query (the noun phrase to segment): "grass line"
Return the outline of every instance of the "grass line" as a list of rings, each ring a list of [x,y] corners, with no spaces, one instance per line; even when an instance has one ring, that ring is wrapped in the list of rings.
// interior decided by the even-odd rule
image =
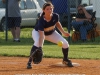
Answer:
[[[0,32],[0,56],[14,56],[25,57],[29,57],[30,51],[34,41],[32,40],[31,35],[32,28],[25,28],[21,30],[21,41],[20,43],[14,42],[12,40],[12,36],[9,30],[8,33],[8,41],[5,41],[5,32]],[[74,59],[100,59],[100,42],[99,40],[100,38],[98,37],[95,42],[91,42],[91,41],[85,43],[79,42],[75,42],[77,43],[70,42],[69,57],[69,58]],[[63,57],[62,52],[62,48],[57,46],[56,44],[51,43],[47,41],[45,41],[43,49],[45,59],[46,58],[61,58]]]

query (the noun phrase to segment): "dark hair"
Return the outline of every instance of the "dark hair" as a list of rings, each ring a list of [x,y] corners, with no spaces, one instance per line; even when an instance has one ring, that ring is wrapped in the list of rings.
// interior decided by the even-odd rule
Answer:
[[[44,10],[47,6],[51,6],[54,7],[52,3],[50,2],[48,2],[44,4],[42,9]]]
[[[43,9],[44,11],[47,6],[52,6],[54,8],[53,4],[50,2],[48,2],[44,4],[42,9]],[[44,12],[40,15],[43,16],[45,13]]]

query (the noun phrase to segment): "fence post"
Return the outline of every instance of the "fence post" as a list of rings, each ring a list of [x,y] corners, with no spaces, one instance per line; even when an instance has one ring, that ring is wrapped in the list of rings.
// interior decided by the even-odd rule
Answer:
[[[6,42],[8,39],[8,26],[7,28],[8,24],[8,18],[7,20],[8,14],[8,0],[6,0],[6,11],[5,20],[6,24],[5,22],[6,26],[5,37]]]
[[[70,0],[67,0],[68,10],[68,31],[70,34]],[[69,35],[68,40],[70,43],[70,37]]]

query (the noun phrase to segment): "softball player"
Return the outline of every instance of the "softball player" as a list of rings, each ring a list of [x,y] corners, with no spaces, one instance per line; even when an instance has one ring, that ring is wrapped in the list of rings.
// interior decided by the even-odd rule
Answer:
[[[34,44],[31,50],[30,55],[31,56],[33,52],[34,52],[38,49],[42,51],[42,47],[43,47],[44,40],[47,40],[56,44],[59,42],[57,41],[62,41],[63,43],[62,47],[63,57],[63,64],[65,64],[69,66],[69,67],[73,67],[72,63],[68,58],[68,54],[69,46],[68,41],[65,41],[67,40],[63,38],[55,29],[55,27],[57,27],[61,33],[67,37],[71,35],[67,32],[65,32],[61,25],[59,21],[59,17],[58,14],[54,13],[53,12],[53,8],[54,8],[52,4],[49,2],[50,3],[45,3],[43,6],[43,12],[41,16],[38,21],[38,23],[35,27],[35,28],[32,32],[32,37],[34,41]],[[39,51],[37,54],[35,53],[36,55],[33,56],[33,62],[38,64],[39,63],[40,63],[42,59],[42,55],[44,54],[39,54]],[[28,69],[32,68],[31,62],[32,64],[32,59],[30,56],[28,63],[27,62],[27,67]],[[35,58],[36,56],[36,60]]]

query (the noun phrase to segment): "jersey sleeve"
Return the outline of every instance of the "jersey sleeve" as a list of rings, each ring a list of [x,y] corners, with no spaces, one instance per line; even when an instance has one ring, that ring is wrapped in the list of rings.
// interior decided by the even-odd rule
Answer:
[[[44,21],[41,19],[39,19],[38,24],[38,30],[44,31]]]
[[[57,22],[60,20],[59,16],[60,15],[56,14],[56,18]]]

